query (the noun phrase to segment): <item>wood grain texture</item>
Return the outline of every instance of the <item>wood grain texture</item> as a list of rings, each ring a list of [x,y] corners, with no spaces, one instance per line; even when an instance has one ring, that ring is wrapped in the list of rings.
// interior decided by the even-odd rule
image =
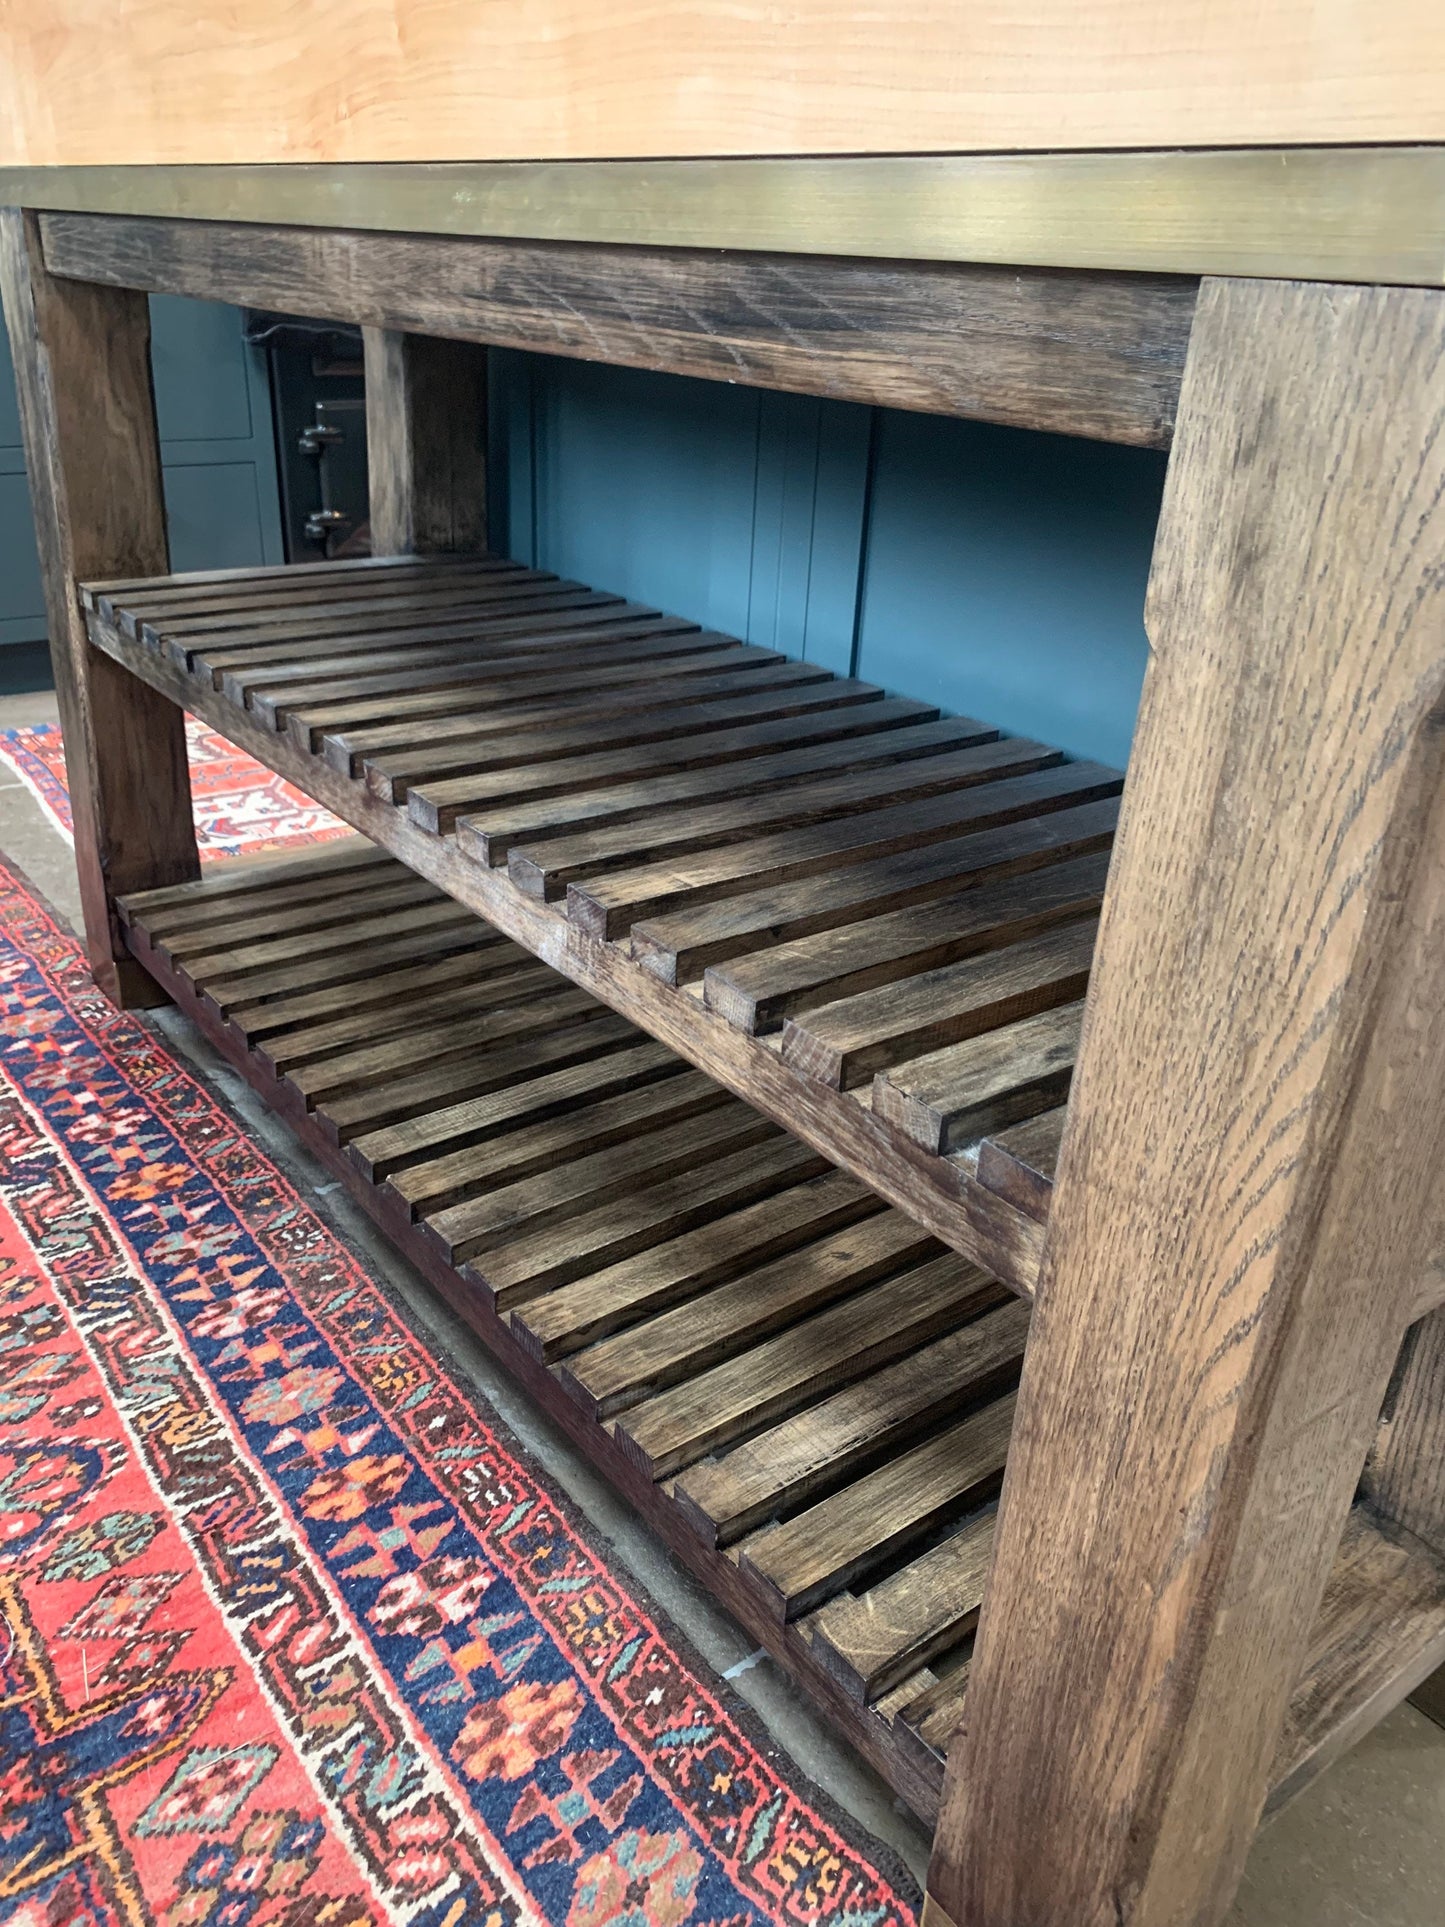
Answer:
[[[474,345],[368,326],[363,335],[372,554],[485,552],[487,545],[486,463],[486,353]]]
[[[957,1641],[977,1622],[992,1552],[995,1513],[988,1511],[972,1518],[920,1555],[871,1587],[835,1598],[815,1616],[808,1628],[824,1664],[830,1665],[860,1698],[872,1700]]]
[[[1304,1667],[1290,1699],[1289,1711],[1271,1770],[1266,1812],[1277,1812],[1445,1661],[1445,1561],[1408,1533],[1374,1522],[1367,1507],[1353,1507],[1308,1642]]]
[[[1265,14],[1245,0],[1102,0],[1083,12],[1061,0],[1023,10],[1003,0],[981,0],[964,11],[935,0],[887,10],[839,0],[788,11],[761,0],[700,0],[682,9],[657,0],[604,12],[586,0],[539,0],[524,9],[470,7],[460,0],[358,0],[348,5],[262,0],[240,12],[213,0],[182,8],[156,0],[108,20],[105,62],[95,61],[95,15],[79,0],[53,0],[42,14],[13,10],[0,101],[5,160],[40,166],[87,163],[364,161],[1115,148],[1434,139],[1444,133],[1445,61],[1424,0],[1280,1]]]
[[[815,1697],[836,1707],[854,1742],[922,1812],[930,1812],[936,1793],[927,1768],[897,1755],[884,1722],[816,1668],[808,1641],[774,1633],[773,1620],[738,1582],[735,1566],[684,1529],[679,1535],[670,1495],[635,1470],[602,1427],[562,1390],[558,1377],[520,1345],[485,1293],[445,1264],[421,1223],[396,1207],[396,1194],[338,1148],[324,1126],[326,1098],[311,1110],[287,1101],[286,1078],[277,1078],[255,1041],[279,1048],[310,1016],[284,998],[250,1008],[237,1020],[226,1017],[185,968],[170,961],[178,935],[197,925],[240,928],[289,915],[298,935],[320,914],[325,930],[337,884],[348,873],[362,895],[406,875],[398,863],[352,844],[306,852],[304,857],[209,865],[201,883],[133,896],[121,905],[128,939],[184,1010],[431,1281],[448,1296],[517,1378],[664,1536],[681,1537],[695,1572],[776,1649],[790,1672],[812,1678]],[[470,1107],[412,1108],[412,1147],[468,1129],[475,1143],[520,1153],[543,1130],[572,1135],[572,1152],[593,1145],[601,1108],[563,1074],[549,1074],[520,1063],[502,1090]],[[878,1211],[860,1187],[829,1172],[792,1183],[767,1205],[728,1209],[683,1239],[668,1239],[635,1254],[634,1279],[652,1256],[665,1269],[687,1239],[744,1268],[759,1241],[780,1251],[793,1236],[807,1244],[823,1224],[802,1222],[828,1192],[835,1209],[844,1190]],[[372,951],[332,952],[326,995],[342,1008],[363,1007],[384,1036],[414,1035],[418,1023],[409,988],[414,968],[404,962],[377,965]],[[612,1054],[614,1066],[631,1059],[633,1068],[610,1086],[616,1092],[678,1092],[703,1080],[660,1047],[640,1039]],[[649,1176],[645,1142],[638,1138],[636,1170],[616,1187],[618,1207]],[[507,940],[487,932],[487,950],[473,953],[473,968],[517,954]],[[604,1263],[590,1278],[607,1291],[628,1268]],[[894,1213],[902,1235],[925,1247],[930,1242]],[[295,885],[310,880],[316,901],[295,895]],[[647,1057],[652,1081],[642,1082],[636,1060]],[[571,1158],[565,1148],[553,1162],[565,1172]],[[534,1016],[540,1034],[548,1021],[540,1006]],[[546,974],[544,966],[522,958],[530,972]],[[566,1226],[557,1220],[546,1235],[561,1236]],[[403,1162],[411,1151],[393,1147]]]
[[[972,1663],[968,1720],[953,1749],[928,1886],[953,1920],[1207,1927],[1224,1915],[1266,1792],[1271,1759],[1426,1254],[1422,1209],[1445,1155],[1445,982],[1437,966],[1445,923],[1445,830],[1437,707],[1445,690],[1445,434],[1440,409],[1445,300],[1438,295],[1239,282],[1202,287],[1149,593],[1149,667],[1059,1170],[990,1587]]]
[[[322,985],[225,1014],[188,968],[207,932],[334,931],[346,902],[373,903],[412,883],[399,864],[356,841],[292,856],[209,866],[203,880],[130,897],[120,905],[129,942],[187,1013],[446,1296],[567,1433],[830,1714],[922,1817],[931,1818],[969,1680],[970,1627],[986,1574],[991,1516],[948,1517],[969,1489],[950,1453],[936,1449],[932,1493],[917,1479],[919,1447],[1016,1382],[1028,1318],[1026,1306],[972,1293],[974,1317],[692,1470],[674,1489],[654,1482],[517,1328],[555,1303],[579,1374],[617,1352],[605,1334],[620,1324],[667,1369],[705,1370],[712,1345],[748,1344],[748,1277],[788,1289],[787,1267],[808,1265],[847,1225],[888,1227],[901,1276],[937,1268],[936,1246],[837,1172],[823,1172],[566,1284],[550,1286],[504,1323],[486,1292],[446,1267],[420,1221],[442,1197],[433,1191],[407,1206],[397,1187],[437,1145],[463,1145],[482,1160],[469,1177],[453,1174],[460,1195],[534,1168],[568,1170],[573,1156],[632,1141],[636,1166],[618,1171],[619,1194],[648,1188],[647,1141],[668,1110],[701,1116],[691,1095],[706,1081],[658,1045],[636,1037],[589,1066],[551,1073],[497,1042],[479,1049],[512,1060],[511,1080],[483,1099],[437,1108],[423,1095],[400,1124],[376,1134],[368,1164],[340,1152],[326,1126],[326,1095],[311,1110],[290,1101],[282,1060],[322,1061],[354,1046],[360,1017],[385,1047],[436,1029],[437,1012],[414,994],[429,966],[378,960],[374,948],[329,949]],[[1438,1559],[1357,1508],[1341,1545],[1276,1765],[1279,1796],[1294,1790],[1420,1676],[1445,1628]],[[877,1560],[879,1530],[905,1537],[943,1508],[942,1538],[930,1533],[810,1615],[787,1626],[726,1544],[740,1533],[823,1503],[813,1526],[851,1510],[828,1577]],[[550,1022],[535,985],[550,973],[481,926],[481,945],[460,957],[470,971],[427,996],[497,989],[544,1035]],[[765,1289],[750,1294],[764,1330],[792,1316],[805,1340],[791,1360],[807,1376],[816,1303],[806,1282],[789,1310]],[[682,1295],[710,1309],[711,1338],[685,1362],[683,1320],[664,1310]],[[453,1050],[465,1050],[472,1016],[459,1008]],[[890,1463],[890,1504],[871,1502]],[[540,1239],[562,1235],[566,1220],[553,1217]],[[392,1179],[379,1183],[382,1138]],[[709,1525],[698,1506],[708,1498],[717,1515]]]
[[[642,1026],[788,1129],[825,1149],[830,1160],[863,1177],[872,1189],[1026,1296],[1031,1291],[1042,1240],[1041,1224],[980,1184],[968,1169],[951,1159],[935,1159],[900,1143],[853,1096],[796,1076],[778,1057],[688,995],[681,995],[633,962],[620,947],[595,940],[548,905],[517,889],[505,872],[464,856],[455,840],[436,837],[287,735],[260,726],[253,710],[241,710],[196,676],[93,613],[88,621],[95,646],[211,723],[248,751],[545,961]],[[364,704],[341,704],[338,711],[310,710],[293,719],[303,739],[347,720]],[[461,938],[444,932],[431,958],[461,948]],[[385,697],[378,713],[387,714],[411,700],[406,695]],[[1086,839],[1096,848],[1109,841],[1102,825]],[[583,673],[636,677],[635,667]],[[423,714],[439,700],[433,692]]]
[[[1397,1362],[1363,1478],[1362,1494],[1382,1515],[1445,1555],[1445,1310],[1437,1310],[1411,1326]]]
[[[990,267],[391,235],[235,224],[53,214],[41,218],[54,272],[121,285],[319,314],[389,330],[436,335],[760,386],[1155,446],[1168,444],[1197,284],[1188,279]]]
[[[169,563],[149,351],[149,313],[144,295],[54,279],[44,267],[36,217],[0,209],[0,279],[12,352],[58,700],[65,743],[87,956],[97,983],[115,1002],[135,1004],[157,1002],[156,989],[130,959],[111,916],[110,899],[121,892],[181,882],[199,873],[181,709],[90,647],[75,587],[78,576],[164,575]]]
[[[1053,1184],[1067,1115],[1067,1107],[1059,1107],[1008,1127],[981,1142],[977,1166],[980,1182],[1045,1224],[1052,1201]]]

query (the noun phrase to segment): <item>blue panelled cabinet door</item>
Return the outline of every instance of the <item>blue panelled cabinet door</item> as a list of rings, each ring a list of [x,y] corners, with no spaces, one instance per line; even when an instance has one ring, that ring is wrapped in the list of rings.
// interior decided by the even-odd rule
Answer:
[[[1166,463],[1158,452],[551,358],[493,351],[490,422],[495,485],[490,492],[494,544],[525,561],[623,593],[782,652],[1085,755],[1121,765],[1126,758],[1147,654],[1142,607]]]
[[[283,560],[276,461],[265,356],[244,341],[237,308],[170,297],[152,298],[152,350],[172,564],[177,569],[250,565]],[[0,332],[0,623],[0,646],[44,640],[46,629],[8,343]]]

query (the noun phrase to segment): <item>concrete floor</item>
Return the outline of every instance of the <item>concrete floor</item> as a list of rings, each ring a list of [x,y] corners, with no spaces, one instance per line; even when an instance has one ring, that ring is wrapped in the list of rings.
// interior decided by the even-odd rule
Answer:
[[[435,1334],[438,1344],[613,1547],[617,1561],[751,1706],[773,1738],[826,1793],[899,1853],[923,1880],[929,1838],[879,1779],[838,1740],[770,1659],[755,1652],[747,1635],[701,1588],[551,1423],[503,1376],[479,1342],[436,1300],[420,1277],[379,1237],[361,1211],[275,1120],[246,1085],[176,1011],[147,1017],[244,1118],[301,1190]],[[1228,1927],[1443,1927],[1445,1915],[1445,1731],[1408,1704],[1398,1709],[1258,1835]],[[78,923],[79,906],[70,851],[26,788],[0,765],[0,851],[24,870],[57,909]],[[0,697],[0,728],[55,718],[52,694]]]

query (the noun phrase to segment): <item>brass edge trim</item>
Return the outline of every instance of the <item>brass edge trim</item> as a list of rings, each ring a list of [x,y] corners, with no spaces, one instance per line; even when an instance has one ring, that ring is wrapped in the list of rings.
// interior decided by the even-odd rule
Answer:
[[[0,201],[42,209],[422,233],[1147,271],[1445,285],[1445,146],[949,156],[414,164],[0,168]]]

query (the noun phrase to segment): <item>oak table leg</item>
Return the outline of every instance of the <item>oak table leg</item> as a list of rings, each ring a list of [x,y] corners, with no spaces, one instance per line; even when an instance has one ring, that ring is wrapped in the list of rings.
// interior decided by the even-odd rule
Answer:
[[[163,994],[128,956],[109,907],[114,896],[190,880],[199,873],[181,709],[89,644],[75,591],[77,580],[166,574],[168,554],[149,352],[149,310],[144,294],[52,277],[45,268],[35,215],[0,209],[0,283],[10,335],[64,742],[88,957],[98,986],[122,1005],[155,1003]]]
[[[1208,1927],[1225,1912],[1261,1809],[1270,1759],[1428,1253],[1426,1199],[1445,1148],[1445,867],[1420,855],[1445,848],[1439,709],[1445,687],[1445,301],[1439,292],[1214,281],[1202,287],[1149,591],[1152,648],[1042,1268],[990,1586],[930,1869],[928,1920],[981,1927]]]
[[[480,345],[368,326],[363,329],[372,547],[377,555],[486,551],[487,545],[485,470],[487,350]]]

